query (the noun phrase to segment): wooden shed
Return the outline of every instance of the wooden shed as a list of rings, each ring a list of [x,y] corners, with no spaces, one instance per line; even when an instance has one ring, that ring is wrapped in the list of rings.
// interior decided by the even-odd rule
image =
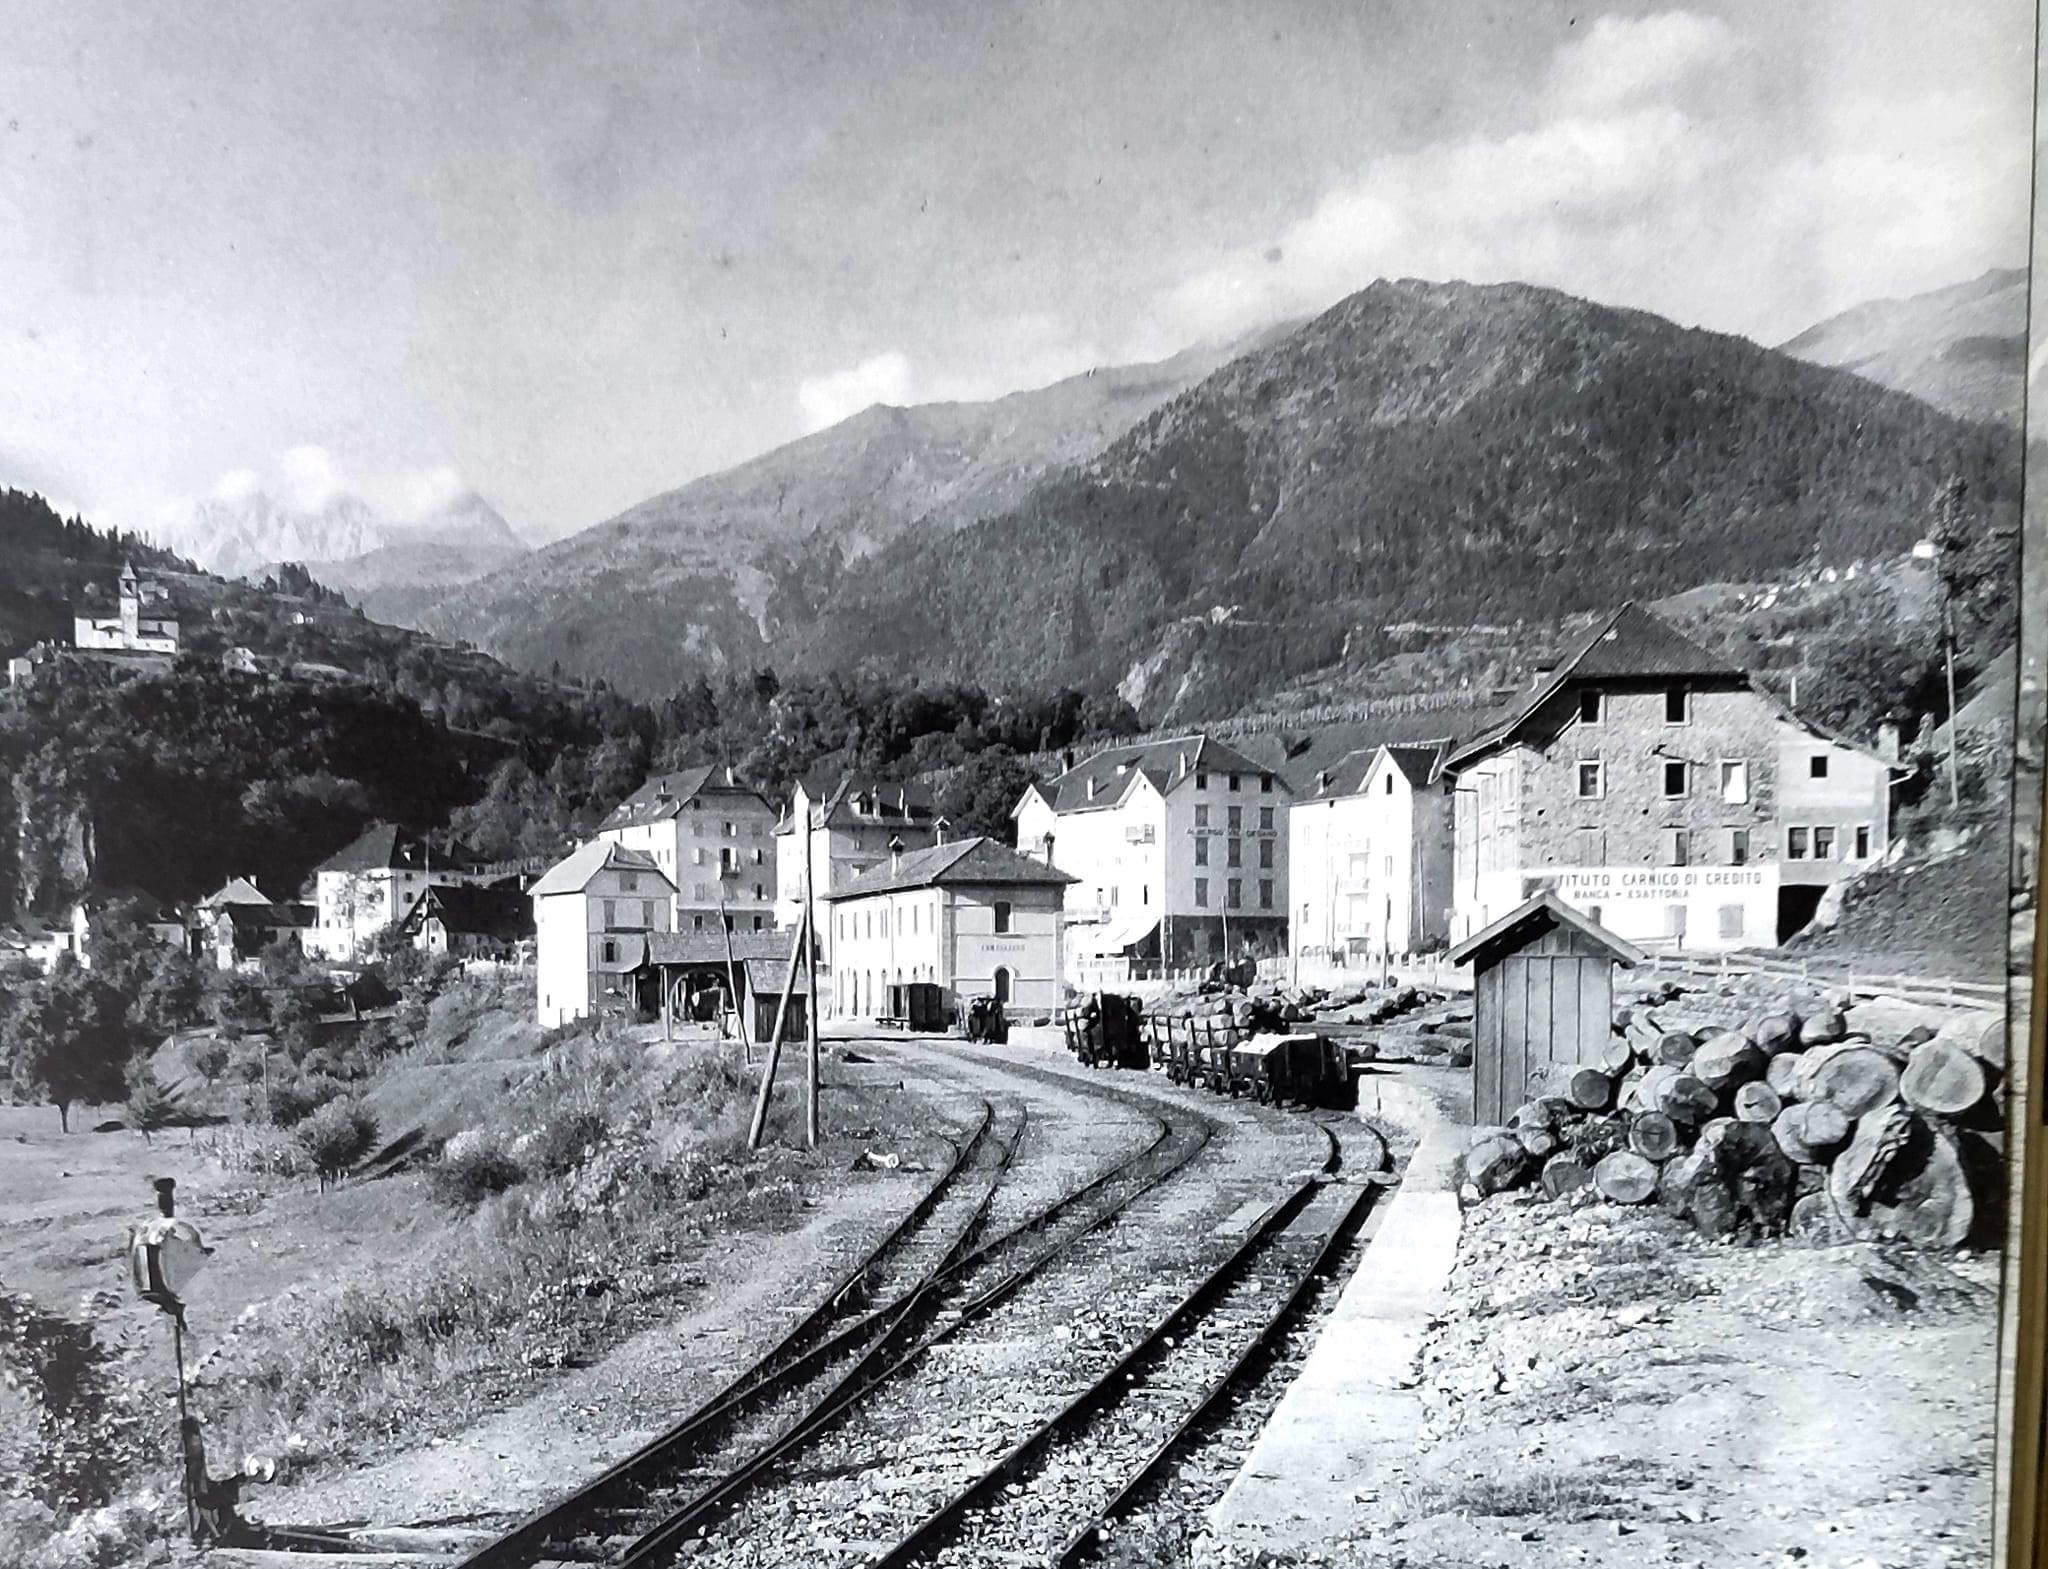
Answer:
[[[1451,950],[1452,961],[1474,965],[1474,1119],[1477,1124],[1504,1123],[1553,1064],[1597,1063],[1612,1029],[1614,964],[1633,966],[1642,960],[1641,952],[1547,890]]]

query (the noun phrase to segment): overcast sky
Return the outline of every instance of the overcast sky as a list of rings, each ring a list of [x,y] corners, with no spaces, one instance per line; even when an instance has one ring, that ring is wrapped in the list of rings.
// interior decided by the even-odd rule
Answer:
[[[309,501],[344,486],[402,512],[472,484],[533,537],[557,535],[880,401],[986,396],[1327,305],[1382,275],[1532,280],[1774,342],[1849,304],[2025,263],[2034,22],[2025,0],[1809,0],[1596,10],[1538,0],[1178,0],[546,3],[0,2],[0,478],[131,527],[198,495],[262,485]]]

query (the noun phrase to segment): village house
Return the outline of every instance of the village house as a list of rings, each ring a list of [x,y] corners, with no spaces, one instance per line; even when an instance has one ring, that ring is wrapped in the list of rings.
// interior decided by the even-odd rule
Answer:
[[[757,790],[736,780],[730,770],[706,766],[654,776],[612,810],[598,827],[598,838],[648,855],[675,887],[671,930],[716,930],[724,918],[735,930],[760,931],[774,925],[777,878],[776,810]]]
[[[312,905],[302,902],[257,903],[239,902],[221,903],[202,915],[199,925],[200,953],[211,950],[217,969],[226,970],[253,964],[266,949],[285,943],[303,948],[316,917]]]
[[[1455,840],[1452,935],[1462,941],[1545,889],[1638,946],[1708,950],[1773,946],[1807,922],[1827,887],[1874,864],[1889,845],[1891,765],[1875,754],[1821,733],[1754,685],[1745,672],[1712,655],[1651,613],[1629,603],[1603,622],[1557,667],[1539,669],[1528,693],[1505,716],[1449,755]]]
[[[1294,959],[1357,965],[1432,950],[1445,944],[1451,923],[1452,787],[1440,768],[1450,742],[1420,743],[1356,749],[1316,776],[1312,790],[1288,808],[1287,862],[1292,901],[1291,950]]]
[[[74,616],[74,645],[82,650],[175,655],[180,647],[180,625],[162,586],[153,580],[139,579],[132,565],[125,562],[117,582],[117,610],[112,618],[83,612]]]
[[[639,1005],[634,976],[646,969],[648,936],[672,930],[675,885],[649,854],[599,838],[583,845],[545,872],[530,889],[535,932],[537,1018],[544,1029],[603,1012],[633,1012]]]
[[[16,923],[0,926],[0,965],[29,965],[48,975],[55,968],[63,955],[75,952],[73,934],[68,927],[27,916]]]
[[[793,930],[802,912],[806,865],[817,897],[845,886],[888,860],[892,842],[914,852],[936,844],[940,831],[935,803],[928,788],[916,783],[885,784],[851,775],[832,781],[797,782],[789,806],[775,828],[777,879],[776,914],[779,925]],[[831,933],[820,917],[820,962],[830,971],[836,964]]]
[[[438,844],[389,822],[376,822],[314,869],[315,921],[305,938],[308,953],[329,962],[351,963],[364,956],[377,934],[399,922],[429,887],[466,886],[478,880],[476,857],[453,839]]]
[[[71,921],[72,949],[85,967],[90,968],[90,946],[95,930],[102,925],[109,912],[119,912],[133,921],[146,933],[166,947],[181,949],[188,948],[191,913],[180,906],[157,899],[140,888],[127,887],[96,890],[73,903]]]
[[[1293,792],[1277,773],[1207,735],[1198,735],[1108,748],[1046,783],[1030,786],[1013,810],[1018,848],[1074,875],[1066,897],[1069,965],[1176,966],[1286,951],[1289,900],[1284,823]]]
[[[891,1014],[891,988],[918,983],[937,985],[953,1012],[975,997],[990,997],[1025,1009],[1050,1010],[1062,998],[1064,895],[1072,877],[982,835],[916,849],[893,848],[886,862],[823,896],[830,910],[819,914],[838,960],[833,969],[833,1012],[842,1017],[882,1017]]]
[[[533,902],[528,894],[516,887],[437,885],[424,889],[397,925],[400,935],[423,952],[463,959],[516,960],[532,947],[535,932]]]

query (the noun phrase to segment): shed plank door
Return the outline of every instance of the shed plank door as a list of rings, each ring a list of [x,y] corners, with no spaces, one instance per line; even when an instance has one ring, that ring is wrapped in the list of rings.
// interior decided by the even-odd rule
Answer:
[[[1598,1062],[1612,1028],[1612,963],[1603,960],[1578,960],[1580,1062]]]
[[[1506,1109],[1520,1103],[1516,1098],[1527,1080],[1529,1067],[1529,1038],[1527,961],[1517,954],[1501,964],[1503,983],[1501,1003],[1503,1046],[1499,1088],[1500,1101],[1489,1119],[1494,1122],[1504,1121]]]
[[[1504,967],[1496,965],[1481,971],[1476,978],[1475,1010],[1479,1025],[1474,1054],[1474,1116],[1476,1122],[1483,1124],[1501,1122],[1500,1106],[1503,1099],[1500,1086],[1504,1046],[1501,1000],[1503,992]]]

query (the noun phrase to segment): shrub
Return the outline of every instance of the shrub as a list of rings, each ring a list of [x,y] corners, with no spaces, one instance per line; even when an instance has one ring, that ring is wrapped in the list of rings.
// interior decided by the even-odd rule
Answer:
[[[125,1117],[130,1127],[144,1136],[146,1142],[150,1142],[153,1133],[177,1120],[179,1111],[176,1100],[157,1082],[145,1059],[136,1063],[125,1105]]]
[[[274,1126],[286,1129],[293,1128],[321,1107],[345,1093],[340,1081],[324,1074],[306,1073],[293,1079],[273,1082],[269,1094],[269,1119]]]
[[[306,1117],[295,1129],[297,1139],[318,1173],[322,1189],[337,1180],[369,1153],[376,1141],[379,1128],[375,1118],[360,1102],[350,1099],[336,1099],[328,1102]]]
[[[438,1161],[428,1170],[428,1185],[436,1200],[463,1210],[473,1209],[485,1199],[514,1187],[525,1179],[526,1174],[519,1162],[494,1139],[471,1130],[450,1140]]]
[[[537,1171],[546,1176],[560,1176],[581,1166],[589,1159],[608,1132],[606,1119],[594,1110],[572,1110],[551,1118],[531,1140],[528,1152],[531,1163]]]

